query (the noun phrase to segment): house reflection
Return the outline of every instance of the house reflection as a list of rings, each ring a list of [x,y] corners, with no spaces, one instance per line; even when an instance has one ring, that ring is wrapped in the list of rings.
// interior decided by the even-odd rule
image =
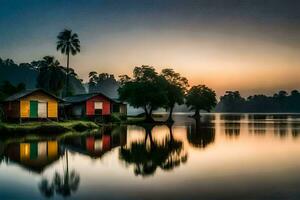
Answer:
[[[81,154],[86,155],[92,158],[100,158],[106,153],[112,150],[113,148],[126,145],[127,139],[126,127],[122,126],[118,126],[120,127],[109,127],[101,130],[96,134],[78,137],[73,137],[65,139],[63,142],[66,148],[70,150]]]
[[[61,155],[61,151],[60,150],[58,141],[40,141],[38,142],[27,142],[8,144],[5,149],[4,154],[7,158],[7,162],[13,162],[18,164],[26,169],[34,172],[39,173],[43,172],[46,167],[58,160]]]

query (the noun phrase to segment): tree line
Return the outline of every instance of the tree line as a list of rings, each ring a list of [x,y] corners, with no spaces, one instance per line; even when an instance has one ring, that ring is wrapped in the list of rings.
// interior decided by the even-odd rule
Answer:
[[[169,116],[166,122],[173,122],[172,115],[175,104],[182,105],[184,102],[190,109],[195,111],[194,117],[198,119],[200,118],[200,110],[210,111],[215,107],[217,102],[216,97],[216,92],[204,85],[193,86],[189,89],[188,80],[172,69],[163,69],[159,74],[154,67],[145,65],[140,67],[135,67],[133,71],[133,76],[123,75],[119,77],[120,86],[118,90],[120,100],[124,101],[136,108],[143,108],[145,115],[145,121],[150,122],[154,122],[152,115],[153,111],[159,108],[164,108],[169,111]]]
[[[13,68],[20,69],[20,72],[25,69],[28,71],[32,70],[36,72],[37,76],[35,82],[36,82],[35,86],[38,88],[42,88],[58,96],[65,96],[66,86],[65,81],[67,74],[67,68],[62,66],[53,56],[45,56],[40,60],[36,60],[29,63],[24,63],[16,64],[13,60],[9,59],[4,60],[0,58],[0,67],[9,68]],[[3,77],[4,79],[0,84],[1,89],[0,92],[0,100],[17,92],[26,89],[26,84],[22,82],[13,85],[10,81],[5,79],[7,77]],[[81,82],[82,81],[75,72],[73,68],[69,68],[69,76]],[[68,94],[72,94],[73,92],[72,84],[69,84]],[[12,87],[17,87],[21,89],[17,90]],[[17,77],[23,74],[16,74]],[[17,86],[22,84],[22,87]]]
[[[265,112],[265,113],[270,112],[300,112],[300,94],[298,90],[293,90],[289,93],[285,91],[280,91],[271,96],[267,96],[262,94],[249,96],[250,97],[245,98],[240,95],[239,91],[227,91],[224,95],[220,97],[220,101],[216,107],[215,111],[220,112],[260,112],[260,113]]]

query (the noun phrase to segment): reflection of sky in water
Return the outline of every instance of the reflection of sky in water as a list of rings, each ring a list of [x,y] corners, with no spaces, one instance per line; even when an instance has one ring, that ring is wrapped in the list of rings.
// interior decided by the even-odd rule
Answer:
[[[216,115],[210,124],[215,131],[211,132],[209,128],[201,128],[199,133],[191,137],[191,132],[196,130],[191,120],[187,123],[179,122],[172,127],[174,139],[183,143],[182,154],[187,154],[187,160],[171,170],[165,170],[158,167],[152,175],[144,177],[135,175],[134,170],[135,166],[120,159],[120,146],[115,147],[105,153],[99,158],[92,158],[73,149],[68,152],[69,170],[74,170],[80,175],[80,181],[78,189],[72,196],[72,198],[117,198],[125,198],[129,199],[136,198],[150,199],[154,198],[187,199],[197,199],[201,197],[214,199],[219,197],[254,198],[281,198],[299,197],[300,175],[299,176],[300,162],[299,158],[300,150],[300,140],[296,137],[299,129],[299,118],[289,117],[274,118],[269,116],[224,116]],[[42,177],[51,179],[56,171],[62,173],[66,168],[66,156],[61,156],[58,161],[54,161],[39,174],[28,170],[16,162],[2,162],[0,166],[0,199],[11,198],[40,198],[38,187]],[[144,143],[146,131],[142,127],[134,126],[127,126],[126,148],[131,148],[134,142]],[[162,144],[170,134],[167,126],[155,126],[152,131],[153,140],[158,144]],[[205,141],[205,146],[193,145],[194,140]],[[94,143],[97,148],[101,147],[100,140],[96,138]],[[198,136],[202,131],[203,135],[212,133],[215,137]],[[149,140],[147,140],[146,148],[149,148]],[[61,197],[55,194],[56,199]]]

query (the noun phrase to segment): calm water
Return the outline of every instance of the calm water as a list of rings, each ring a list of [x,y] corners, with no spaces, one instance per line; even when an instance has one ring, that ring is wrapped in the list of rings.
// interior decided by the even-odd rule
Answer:
[[[300,115],[216,115],[204,115],[200,124],[196,124],[193,120],[183,115],[176,116],[176,123],[171,127],[166,126],[144,127],[134,126],[108,127],[92,133],[82,135],[29,141],[25,139],[19,140],[6,140],[0,142],[0,199],[38,199],[45,198],[60,199],[66,197],[74,199],[201,199],[300,199]]]

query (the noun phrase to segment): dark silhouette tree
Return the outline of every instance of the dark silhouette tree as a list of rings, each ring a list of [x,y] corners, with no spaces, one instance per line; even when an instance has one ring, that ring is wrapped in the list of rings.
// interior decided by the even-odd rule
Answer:
[[[133,78],[129,78],[128,76],[121,76],[127,78],[122,80],[123,83],[118,90],[120,99],[127,102],[132,106],[136,108],[143,108],[145,113],[146,117],[145,121],[149,122],[153,122],[152,114],[153,110],[157,109],[166,105],[167,99],[167,93],[164,88],[166,83],[164,77],[158,75],[154,68],[149,66],[143,66],[139,67],[135,67],[133,74]]]
[[[93,71],[89,73],[89,80],[88,84],[89,88],[89,92],[96,92],[101,88],[101,84],[104,84],[105,81],[112,81],[116,83],[117,83],[113,74],[103,73],[98,74],[97,72]]]
[[[220,106],[224,111],[225,112],[243,112],[245,103],[245,99],[241,97],[239,91],[226,91],[225,95],[221,96],[220,98],[220,102],[218,106]]]
[[[216,107],[216,111],[221,112],[248,112],[252,113],[257,112],[265,113],[270,112],[295,112],[295,113],[300,111],[300,104],[298,103],[300,100],[300,94],[297,90],[293,90],[289,95],[286,91],[280,91],[271,96],[267,96],[262,94],[257,94],[250,96],[246,99],[240,96],[240,93],[237,91],[233,92],[228,90],[225,95],[220,98],[220,101]]]
[[[65,74],[61,69],[59,65],[61,64],[52,56],[45,56],[37,65],[39,70],[39,74],[37,78],[37,86],[38,88],[42,88],[56,95],[59,95],[61,91],[64,86],[64,82],[63,80],[65,76]]]
[[[57,37],[58,41],[57,42],[57,50],[66,55],[67,57],[67,63],[66,82],[66,96],[70,95],[69,94],[69,60],[70,54],[74,56],[75,55],[80,52],[80,42],[77,34],[72,32],[72,30],[66,29],[59,33],[59,34]]]
[[[165,106],[165,108],[169,110],[169,116],[167,120],[169,122],[173,122],[172,115],[175,104],[176,104],[180,105],[184,103],[184,96],[186,92],[189,85],[188,84],[188,80],[184,77],[183,77],[178,73],[177,73],[172,69],[163,69],[161,73],[161,74],[166,80],[165,91],[166,89],[167,94],[167,98],[168,100]]]
[[[3,81],[0,85],[0,101],[2,101],[9,96],[13,95],[13,94],[17,93],[26,89],[26,85],[24,83],[20,83],[15,86],[13,85],[8,81]]]
[[[201,118],[200,117],[200,110],[203,110],[209,112],[215,107],[217,102],[216,98],[216,94],[213,90],[209,88],[204,85],[197,85],[199,86],[194,86],[187,92],[186,99],[186,104],[190,109],[195,111],[194,117],[197,119]]]

